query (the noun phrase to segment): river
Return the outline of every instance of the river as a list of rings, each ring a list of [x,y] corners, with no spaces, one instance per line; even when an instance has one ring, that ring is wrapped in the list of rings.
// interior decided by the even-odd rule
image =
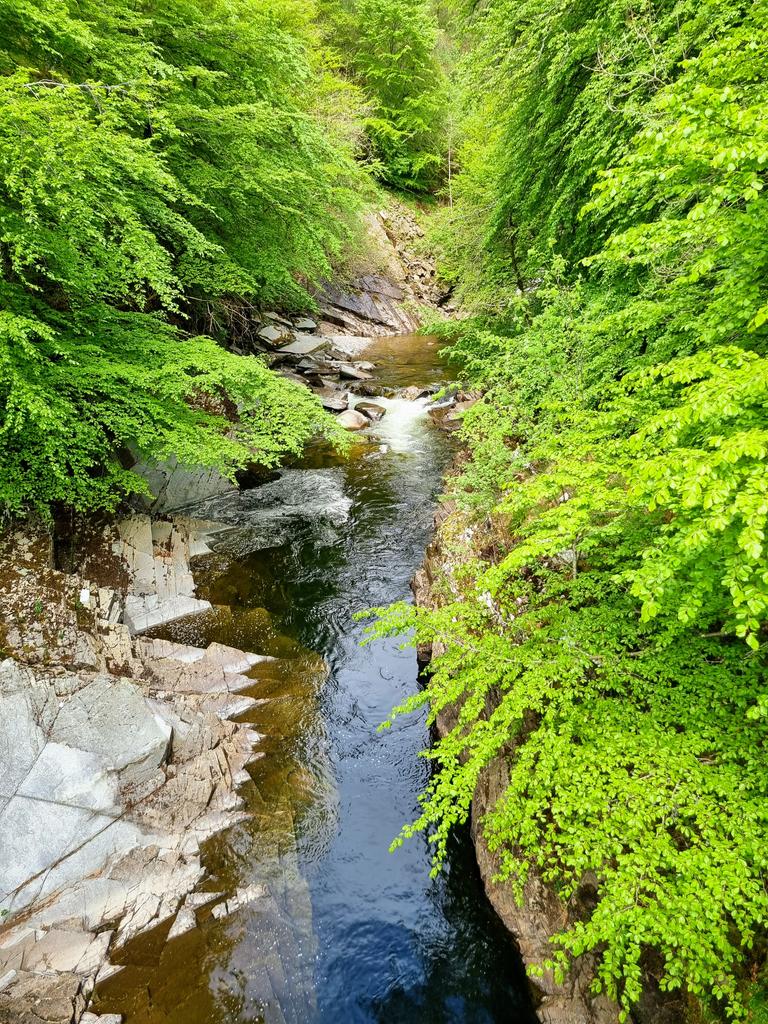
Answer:
[[[215,612],[167,628],[161,635],[188,643],[223,642],[276,657],[255,669],[253,694],[261,703],[245,716],[263,738],[244,794],[249,814],[239,826],[211,839],[206,852],[210,892],[241,892],[243,906],[225,918],[208,917],[200,927],[166,944],[167,927],[125,949],[122,970],[98,989],[95,1010],[123,1013],[128,1024],[483,1024],[534,1024],[525,979],[516,949],[484,896],[467,833],[455,836],[443,875],[431,881],[428,846],[419,838],[390,854],[387,847],[405,822],[412,820],[430,768],[418,754],[430,741],[423,714],[410,717],[383,734],[376,731],[391,709],[417,688],[416,654],[392,639],[361,647],[366,623],[355,620],[355,612],[410,597],[409,585],[429,542],[440,482],[450,457],[450,439],[430,423],[426,400],[385,398],[385,418],[357,441],[348,460],[318,449],[262,487],[203,504],[194,515],[228,526],[196,568],[200,594],[213,602]],[[386,392],[413,384],[424,386],[445,379],[435,339],[410,337],[378,341],[364,356],[377,364],[376,385]]]

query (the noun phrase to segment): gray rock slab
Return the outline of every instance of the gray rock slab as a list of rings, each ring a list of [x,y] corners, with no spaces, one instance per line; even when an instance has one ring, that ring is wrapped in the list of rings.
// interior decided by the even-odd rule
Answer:
[[[113,823],[112,818],[96,814],[87,809],[28,797],[16,796],[8,802],[0,817],[0,834],[4,838],[0,847],[0,901],[4,902],[26,883],[39,879],[39,885],[31,885],[27,895],[32,899],[42,888],[46,880],[40,877],[65,858],[71,849],[88,843],[107,826]]]
[[[171,728],[154,714],[135,685],[127,680],[105,675],[96,677],[66,701],[60,709],[51,733],[51,740],[99,755],[103,764],[111,770],[119,773],[121,784],[134,786],[146,781],[165,760],[171,736]]]
[[[324,349],[328,344],[328,339],[317,335],[308,335],[297,333],[293,342],[280,348],[281,354],[298,355],[307,355]]]
[[[210,611],[212,607],[210,602],[189,597],[178,597],[160,601],[155,593],[145,597],[134,595],[127,595],[124,621],[134,635],[146,632],[150,629],[177,621],[188,616]]]
[[[131,889],[106,880],[113,888],[103,889],[95,884],[101,880],[97,876],[106,870],[113,860],[125,857],[127,851],[144,848],[160,840],[127,818],[115,819],[102,816],[95,816],[86,822],[87,830],[78,832],[73,839],[68,850],[45,872],[19,888],[5,904],[12,914],[33,904],[40,906],[51,901],[51,909],[48,921],[55,925],[74,916],[83,916],[83,927],[103,927],[104,920],[111,920],[122,915],[135,896]],[[62,914],[61,901],[71,896],[70,913]],[[112,917],[99,919],[99,914],[110,907],[114,912]]]
[[[111,932],[103,932],[96,936],[86,931],[73,931],[61,929],[52,929],[40,937],[23,955],[22,969],[30,972],[55,974],[69,972],[85,977],[93,975],[106,957],[111,937]]]
[[[0,697],[0,797],[8,798],[12,797],[29,773],[45,746],[46,740],[45,734],[40,724],[35,720],[35,711],[30,694],[18,693]]]
[[[181,662],[192,663],[202,661],[206,654],[206,649],[159,639],[141,639],[138,643],[138,648],[143,658],[156,660],[169,659]]]
[[[360,282],[365,290],[386,296],[397,301],[402,301],[405,297],[405,293],[403,289],[380,275],[370,275],[361,277]]]
[[[6,991],[16,980],[18,976],[18,972],[14,969],[3,972],[0,978],[0,992]]]
[[[255,681],[241,674],[223,671],[220,667],[203,663],[185,664],[167,660],[148,666],[148,673],[153,682],[155,691],[162,691],[177,694],[237,694],[256,685]]]
[[[163,514],[181,509],[188,505],[206,498],[235,489],[235,485],[218,471],[207,467],[192,467],[179,464],[175,458],[152,465],[139,461],[131,470],[146,481],[153,496],[150,507],[155,514]]]
[[[117,816],[122,808],[116,773],[110,771],[105,765],[102,755],[50,740],[44,747],[27,776],[18,789],[18,795],[86,809]]]
[[[203,663],[207,665],[218,667],[228,673],[245,673],[251,668],[263,662],[274,661],[273,657],[244,651],[218,643],[211,643],[205,652]]]

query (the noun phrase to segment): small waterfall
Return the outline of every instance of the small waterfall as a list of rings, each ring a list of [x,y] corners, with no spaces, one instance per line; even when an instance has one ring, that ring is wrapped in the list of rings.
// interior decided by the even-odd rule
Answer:
[[[370,399],[350,395],[350,406],[354,407],[361,402],[371,402],[385,409],[385,416],[369,428],[370,433],[375,436],[393,452],[407,452],[417,450],[423,437],[423,430],[427,415],[427,411],[433,400],[427,397],[411,400],[400,398],[377,397]]]

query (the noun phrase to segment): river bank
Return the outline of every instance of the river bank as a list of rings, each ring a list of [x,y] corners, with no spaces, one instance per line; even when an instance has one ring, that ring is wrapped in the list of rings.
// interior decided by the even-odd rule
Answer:
[[[3,698],[16,709],[8,753],[24,719],[36,760],[9,800],[37,810],[38,820],[18,826],[7,864],[30,865],[29,838],[47,830],[36,868],[6,897],[11,915],[2,932],[3,1013],[8,1021],[79,1019],[87,1006],[137,1022],[214,1020],[224,1009],[209,995],[211,972],[221,975],[224,1004],[278,1021],[331,1020],[343,1004],[351,1019],[377,1020],[385,1005],[399,1005],[404,1019],[446,1021],[463,1006],[472,1019],[505,1020],[516,1005],[524,1016],[526,981],[516,973],[514,949],[484,903],[465,840],[457,841],[456,870],[437,887],[429,882],[424,848],[389,858],[387,844],[411,813],[426,778],[416,756],[427,740],[423,721],[404,731],[395,748],[375,728],[416,685],[417,661],[394,644],[372,656],[359,648],[362,630],[351,613],[404,597],[431,533],[432,507],[449,453],[444,434],[430,422],[427,398],[413,397],[438,386],[435,342],[413,337],[371,343],[385,416],[365,433],[347,462],[320,450],[264,487],[209,495],[168,522],[141,513],[81,536],[62,553],[42,534],[35,545],[18,534],[8,541],[2,601],[6,646],[26,653],[28,665],[6,660]],[[54,804],[69,829],[51,827]]]
[[[227,1008],[277,1021],[331,1020],[343,1004],[351,1019],[372,1020],[395,1004],[406,1019],[443,1021],[462,1011],[473,1019],[504,1020],[516,1005],[525,1021],[525,984],[508,940],[483,900],[465,840],[457,841],[456,870],[443,885],[431,885],[421,850],[400,861],[385,854],[390,840],[412,813],[425,777],[412,769],[426,740],[423,724],[407,732],[393,761],[375,728],[416,685],[416,660],[393,648],[361,663],[352,610],[403,598],[429,538],[433,509],[448,451],[426,408],[444,377],[433,339],[381,338],[413,323],[412,300],[440,300],[427,270],[411,285],[414,259],[387,242],[402,268],[400,281],[369,274],[326,293],[319,317],[292,321],[273,313],[250,330],[246,350],[263,352],[274,366],[364,419],[359,441],[347,462],[321,450],[270,478],[248,479],[239,491],[213,473],[190,473],[173,464],[147,472],[157,501],[115,521],[17,529],[4,537],[0,578],[2,756],[8,766],[0,799],[4,922],[0,926],[0,1020],[25,1024],[102,1020],[213,1021]],[[349,756],[350,791],[337,769],[357,721],[373,758],[361,790],[357,756]],[[350,683],[341,709],[316,710],[346,679]],[[295,616],[302,606],[321,632],[301,632]],[[350,949],[361,950],[354,971],[361,987],[350,986]],[[306,583],[286,607],[284,595],[296,578]],[[350,875],[350,837],[361,835],[360,843]],[[435,417],[448,421],[452,410],[443,403]],[[445,956],[461,948],[460,965]]]
[[[483,820],[503,796],[509,785],[509,766],[515,750],[510,744],[480,772],[471,807],[470,828],[475,855],[486,893],[497,914],[515,940],[525,965],[530,966],[543,963],[552,957],[551,938],[577,921],[587,918],[597,903],[597,878],[586,872],[577,890],[565,901],[535,870],[530,870],[519,902],[515,897],[511,883],[498,880],[502,860],[497,850],[491,849],[485,834]],[[444,482],[445,491],[435,518],[435,532],[423,562],[411,583],[416,605],[433,610],[461,597],[467,579],[463,569],[470,560],[493,560],[495,552],[507,550],[510,542],[502,516],[479,519],[456,501],[453,484],[467,453],[459,452]],[[529,977],[538,1021],[542,1024],[618,1024],[620,1010],[614,1001],[592,989],[597,972],[597,956],[588,954],[576,958],[564,979],[558,982],[551,970]],[[664,992],[658,986],[658,965],[649,956],[643,964],[642,993],[630,1015],[631,1024],[681,1024],[691,1018],[685,997],[676,992]],[[435,727],[440,738],[455,728],[462,705],[452,703],[438,714]],[[430,662],[446,651],[440,642],[419,647],[419,659],[428,672]],[[490,715],[495,706],[491,697],[485,711]]]

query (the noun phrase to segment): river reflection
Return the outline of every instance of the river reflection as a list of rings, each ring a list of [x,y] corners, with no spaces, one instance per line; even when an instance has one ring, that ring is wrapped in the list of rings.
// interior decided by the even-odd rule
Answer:
[[[427,781],[428,765],[416,755],[429,743],[423,715],[402,720],[383,736],[376,728],[418,684],[415,653],[390,640],[361,648],[364,624],[353,619],[357,611],[410,597],[409,584],[429,542],[435,503],[450,452],[447,438],[432,426],[423,406],[394,400],[374,436],[361,439],[346,463],[321,449],[312,453],[274,489],[281,511],[293,502],[291,515],[265,511],[268,495],[242,505],[250,522],[195,566],[200,594],[216,606],[212,613],[167,628],[162,635],[194,645],[217,641],[278,658],[255,668],[252,695],[263,701],[245,717],[264,738],[257,749],[264,754],[250,769],[254,784],[243,789],[250,819],[208,843],[205,860],[210,873],[206,889],[228,892],[261,884],[264,894],[225,921],[207,920],[196,930],[164,946],[164,933],[140,940],[125,952],[125,969],[99,989],[99,1012],[123,1012],[129,1024],[217,1024],[264,1021],[285,1024],[530,1024],[535,1021],[515,948],[484,897],[467,835],[455,836],[446,870],[436,882],[429,879],[429,850],[421,839],[390,855],[389,842],[416,812],[418,795]],[[365,355],[378,364],[377,382],[387,388],[435,383],[444,376],[434,338],[385,339]],[[252,550],[258,522],[280,523],[273,548]]]

